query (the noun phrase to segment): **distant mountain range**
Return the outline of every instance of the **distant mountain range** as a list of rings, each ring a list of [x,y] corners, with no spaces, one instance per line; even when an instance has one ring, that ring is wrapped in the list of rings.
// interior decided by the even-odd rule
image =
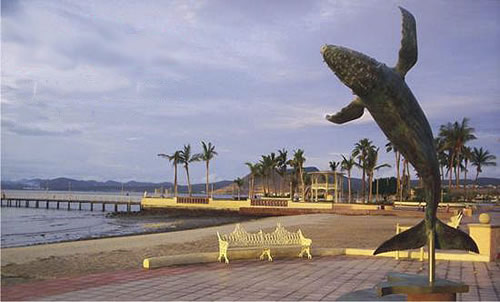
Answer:
[[[53,179],[42,179],[38,178],[32,179],[26,179],[14,181],[4,180],[1,181],[1,189],[30,190],[34,190],[73,191],[84,191],[117,192],[123,191],[128,192],[143,192],[145,191],[152,192],[156,189],[161,188],[172,190],[174,185],[170,182],[158,182],[160,183],[131,181],[123,183],[111,180],[102,182],[91,180],[78,180],[61,177]],[[234,189],[233,181],[226,180],[213,183],[213,189],[219,193],[230,192]],[[491,185],[496,186],[500,186],[500,179],[483,177],[478,179],[479,185],[484,186]],[[351,184],[353,192],[361,188],[361,179],[357,178],[351,178]],[[193,192],[200,193],[205,191],[205,183],[192,184]],[[248,191],[248,182],[250,175],[243,176],[244,181],[243,192]],[[179,192],[184,193],[188,191],[187,185],[178,185]],[[303,170],[307,172],[319,171],[316,167],[307,167]],[[275,174],[275,180],[278,187],[279,185],[279,175]],[[347,189],[347,177],[344,177],[344,189]],[[412,186],[418,186],[418,180],[412,180]],[[257,179],[256,186],[262,185],[261,181]],[[468,185],[474,183],[474,180],[467,180]],[[444,181],[443,186],[447,186],[447,180]]]
[[[65,191],[85,191],[108,192],[119,192],[123,190],[125,192],[143,192],[145,191],[152,192],[156,189],[161,188],[172,190],[174,184],[170,182],[162,182],[158,183],[148,182],[129,181],[124,183],[110,180],[108,181],[102,182],[91,180],[77,180],[69,178],[59,177],[61,178],[49,179],[26,179],[15,181],[1,181],[1,185],[2,189],[29,190],[42,190]],[[233,181],[220,181],[213,184],[215,190],[230,185]],[[205,184],[192,184],[193,192],[200,192],[205,191]],[[178,188],[179,192],[183,193],[188,191],[187,186],[179,185]]]

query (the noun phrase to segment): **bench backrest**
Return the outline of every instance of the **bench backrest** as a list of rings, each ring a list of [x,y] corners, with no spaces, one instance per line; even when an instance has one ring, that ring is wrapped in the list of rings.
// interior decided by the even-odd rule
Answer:
[[[272,233],[263,233],[261,229],[258,233],[249,233],[239,224],[237,224],[233,232],[226,234],[222,234],[217,233],[219,240],[227,241],[229,245],[235,247],[259,246],[266,245],[272,246],[281,245],[300,245],[302,241],[303,236],[300,230],[296,232],[290,232],[283,227],[279,222],[276,228]]]
[[[457,229],[460,224],[463,217],[463,212],[461,211],[456,215],[451,217],[450,220],[447,224],[449,226]]]
[[[264,234],[264,243],[271,245],[287,245],[300,244],[301,241],[300,230],[297,232],[290,232],[283,227],[279,222],[276,228],[272,233]]]
[[[261,230],[257,233],[250,233],[245,230],[240,224],[236,224],[234,231],[228,234],[219,235],[220,239],[221,239],[227,242],[232,246],[251,246],[260,245],[263,240],[263,235]]]

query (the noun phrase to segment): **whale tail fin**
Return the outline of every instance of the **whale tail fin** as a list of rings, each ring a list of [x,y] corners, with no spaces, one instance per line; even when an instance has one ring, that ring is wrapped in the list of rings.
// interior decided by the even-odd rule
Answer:
[[[477,253],[479,253],[478,247],[472,238],[467,234],[458,229],[449,226],[439,220],[436,220],[436,226],[435,245],[436,249],[457,249],[471,251]],[[427,242],[427,233],[425,225],[425,221],[421,221],[419,224],[397,235],[386,241],[375,250],[374,255],[375,255],[385,252],[401,250],[415,249],[424,246]]]

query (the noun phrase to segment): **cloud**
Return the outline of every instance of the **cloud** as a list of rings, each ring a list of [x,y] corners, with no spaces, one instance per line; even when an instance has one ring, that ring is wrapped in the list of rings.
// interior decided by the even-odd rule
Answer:
[[[2,161],[8,160],[9,174],[32,175],[20,162],[33,160],[30,148],[37,147],[37,156],[47,160],[46,172],[52,175],[81,171],[82,175],[104,175],[103,178],[141,178],[154,180],[165,176],[164,166],[158,164],[157,153],[175,150],[186,143],[197,144],[201,139],[215,143],[221,153],[216,162],[218,177],[232,179],[248,170],[242,163],[259,154],[285,147],[290,150],[300,148],[315,156],[317,164],[326,168],[330,156],[351,147],[352,143],[365,135],[380,145],[385,139],[368,112],[358,120],[339,126],[326,121],[324,116],[338,111],[352,99],[348,89],[339,82],[321,60],[319,49],[325,42],[345,45],[374,56],[381,61],[395,61],[400,43],[400,15],[394,2],[328,1],[257,2],[173,1],[34,1],[2,1]],[[492,21],[498,19],[498,3],[478,3],[458,5],[435,4],[430,11],[426,5],[415,3],[408,7],[416,14],[419,33],[419,61],[406,79],[435,129],[442,123],[468,116],[480,137],[475,143],[498,155],[498,100],[498,29]],[[62,160],[66,155],[60,146],[69,143],[75,146],[74,160],[65,161],[63,165],[51,165],[50,158]],[[193,169],[193,178],[205,176],[202,167]],[[42,160],[36,171],[42,176],[44,169]],[[473,28],[480,28],[483,34],[473,35]],[[465,34],[456,27],[470,27]]]
[[[82,133],[81,130],[75,129],[54,130],[48,129],[43,129],[35,126],[31,126],[21,125],[12,121],[8,120],[2,119],[2,125],[3,129],[16,134],[24,136],[72,136],[77,135]]]

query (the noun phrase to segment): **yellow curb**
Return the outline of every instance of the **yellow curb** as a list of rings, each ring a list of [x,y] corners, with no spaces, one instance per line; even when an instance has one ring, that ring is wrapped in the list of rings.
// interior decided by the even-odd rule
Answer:
[[[483,262],[489,262],[489,259],[487,255],[483,255],[471,253],[461,252],[436,252],[436,260],[462,261]],[[374,249],[367,249],[345,248],[345,255],[360,256],[373,256]],[[420,259],[420,251],[399,251],[399,259]],[[374,256],[376,257],[391,257],[395,258],[397,252],[388,252],[380,254]],[[428,259],[428,255],[427,252],[424,252],[424,259]]]
[[[143,260],[143,269],[152,269],[169,266],[208,263],[217,262],[218,252],[212,252],[210,253],[194,253],[190,254],[166,256],[147,258]],[[374,249],[344,248],[314,248],[312,252],[313,257],[337,256],[342,255],[355,256],[390,257],[395,258],[397,252],[388,252],[373,256]],[[471,253],[467,253],[459,252],[455,253],[451,252],[436,252],[436,260],[464,261],[481,262],[489,262],[488,256]],[[257,260],[262,252],[259,250],[255,249],[253,250],[238,250],[228,251],[228,256],[230,261],[237,260]],[[298,253],[296,248],[283,248],[272,251],[272,255],[273,259],[282,259],[297,258]],[[420,251],[399,251],[399,259],[420,259]],[[427,253],[424,253],[424,259],[427,259]]]

